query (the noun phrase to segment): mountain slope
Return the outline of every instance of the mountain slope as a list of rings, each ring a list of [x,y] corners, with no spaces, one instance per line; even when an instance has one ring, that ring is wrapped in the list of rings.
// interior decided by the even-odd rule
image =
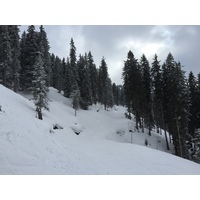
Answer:
[[[19,95],[0,85],[0,102],[3,112],[0,112],[0,174],[128,174],[200,174],[200,165],[165,152],[165,144],[164,137],[154,133],[150,137],[145,133],[132,133],[132,145],[131,142],[131,134],[129,131],[132,122],[124,117],[125,108],[119,107],[109,111],[105,111],[101,109],[101,105],[93,106],[88,111],[78,110],[77,117],[74,116],[74,110],[72,109],[70,100],[64,97],[51,87],[48,95],[51,100],[50,105],[50,112],[44,111],[43,121],[39,120],[35,117],[35,107],[28,94]],[[145,137],[148,141],[148,148],[144,144]],[[52,129],[56,126],[59,129]],[[73,132],[81,133],[78,135]]]

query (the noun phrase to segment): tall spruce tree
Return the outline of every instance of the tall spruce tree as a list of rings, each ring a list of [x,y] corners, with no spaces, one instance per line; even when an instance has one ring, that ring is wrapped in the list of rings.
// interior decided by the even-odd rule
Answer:
[[[99,98],[100,101],[104,106],[105,111],[108,105],[108,80],[107,82],[108,76],[108,72],[107,65],[105,61],[105,60],[104,56],[101,61],[101,64],[99,70]]]
[[[12,88],[12,73],[13,75],[12,68],[12,61],[13,63],[12,56],[12,47],[11,40],[9,32],[9,26],[7,25],[2,25],[4,26],[0,26],[0,82],[5,86],[9,88]]]
[[[159,128],[165,129],[164,130],[165,134],[166,146],[167,150],[171,149],[169,147],[169,145],[166,130],[166,128],[164,116],[164,112],[163,108],[164,108],[163,104],[164,104],[163,100],[164,98],[162,94],[163,94],[163,86],[162,82],[163,82],[162,78],[162,74],[161,67],[158,60],[157,54],[154,55],[151,71],[152,80],[153,96],[153,108],[155,123],[157,127],[157,131],[159,134]]]
[[[72,78],[73,74],[72,76],[72,71],[70,63],[69,58],[67,58],[66,67],[64,82],[64,96],[68,98],[69,98],[72,91],[72,86],[71,88],[72,84]]]
[[[43,62],[41,52],[37,52],[37,55],[35,63],[33,66],[33,76],[31,89],[33,96],[34,101],[36,108],[37,113],[38,115],[38,119],[42,120],[43,119],[42,114],[42,110],[43,108],[49,110],[48,104],[48,100],[47,95],[48,89],[46,85],[46,76]]]
[[[50,50],[50,46],[48,41],[47,34],[43,26],[41,25],[39,29],[40,30],[38,36],[38,44],[40,48],[39,50],[42,54],[42,59],[44,63],[44,66],[45,72],[47,76],[47,86],[50,86],[51,84],[51,78],[52,74],[51,67],[51,60],[49,50]]]
[[[88,62],[88,66],[89,76],[91,77],[89,77],[91,85],[92,99],[92,103],[96,104],[98,100],[98,75],[97,71],[96,66],[94,63],[93,57],[90,51],[89,51],[87,60]]]
[[[189,131],[189,135],[192,136],[194,135],[194,132],[197,127],[198,129],[197,124],[197,120],[196,122],[197,116],[197,109],[198,105],[197,96],[197,81],[192,71],[189,74],[188,79],[189,95],[189,111],[190,113],[188,127]]]
[[[141,121],[142,112],[141,108],[142,94],[141,86],[142,88],[142,77],[141,72],[137,59],[135,59],[134,54],[131,52],[133,51],[129,51],[127,56],[127,60],[125,61],[123,70],[122,74],[122,78],[124,83],[123,88],[124,86],[125,103],[128,109],[129,117],[130,119],[130,113],[132,113],[135,115],[136,123],[136,129],[138,129],[138,125],[142,126]]]
[[[151,81],[150,68],[149,63],[145,55],[143,54],[140,61],[140,65],[142,73],[142,97],[143,101],[141,101],[141,110],[143,111],[142,116],[144,119],[144,121],[148,128],[148,134],[151,135],[151,130],[153,126],[152,106],[152,100],[151,85]],[[144,131],[144,124],[143,127],[143,133]]]
[[[87,58],[87,54],[84,56],[80,55],[79,58],[78,62],[77,60],[78,74],[79,77],[78,84],[80,91],[80,105],[83,109],[87,110],[89,105],[92,105],[92,96],[91,89],[90,78],[89,74]]]
[[[20,51],[19,34],[19,29],[17,25],[12,25],[10,26],[9,27],[9,32],[11,43],[11,55],[12,59],[11,63],[12,71],[12,88],[14,92],[17,92],[19,89],[20,88],[19,83],[19,75],[21,67],[20,66]]]
[[[180,63],[176,63],[171,53],[169,53],[165,62],[163,66],[163,97],[164,117],[166,121],[168,131],[172,135],[173,139],[173,143],[175,147],[175,154],[181,157],[187,158],[187,155],[186,139],[188,124],[188,89],[186,83],[185,73],[182,69],[182,67]]]
[[[76,52],[76,48],[74,43],[73,38],[71,38],[70,47],[70,53],[69,57],[70,61],[70,67],[72,71],[71,84],[71,89],[72,93],[75,89],[75,91],[79,90],[78,85],[78,78],[79,80],[77,66]]]
[[[29,26],[27,31],[25,43],[23,50],[23,55],[24,61],[20,61],[24,64],[22,74],[21,73],[22,79],[20,80],[24,81],[21,83],[23,91],[24,90],[27,90],[32,87],[32,83],[34,67],[33,66],[35,65],[37,57],[37,53],[39,49],[38,42],[38,35],[36,31],[35,32],[35,27],[36,26],[32,25],[30,26]]]

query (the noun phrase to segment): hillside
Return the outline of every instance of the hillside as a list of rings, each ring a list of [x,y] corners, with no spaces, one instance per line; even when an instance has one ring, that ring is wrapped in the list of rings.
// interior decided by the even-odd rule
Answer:
[[[35,117],[35,107],[29,94],[17,94],[0,85],[0,104],[2,107],[2,112],[0,112],[0,174],[98,174],[125,174],[129,175],[134,174],[151,174],[155,175],[174,174],[200,174],[200,165],[173,155],[173,149],[169,152],[165,152],[165,143],[164,136],[153,132],[151,138],[146,133],[132,133],[128,131],[132,126],[132,122],[124,117],[125,109],[124,107],[117,106],[113,109],[109,111],[104,111],[101,105],[92,106],[88,111],[78,110],[76,118],[73,111],[70,100],[64,97],[51,87],[48,95],[50,100],[50,112],[44,111],[43,121],[39,120]],[[146,138],[148,141],[148,147],[144,143]],[[78,136],[75,132],[80,133]]]

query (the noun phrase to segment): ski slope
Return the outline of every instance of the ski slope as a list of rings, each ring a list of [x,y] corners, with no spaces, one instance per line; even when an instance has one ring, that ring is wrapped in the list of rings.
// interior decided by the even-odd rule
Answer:
[[[125,107],[116,106],[113,110],[105,111],[101,105],[92,106],[88,111],[78,110],[76,118],[74,115],[74,111],[71,106],[71,101],[59,94],[55,88],[50,88],[48,95],[50,102],[50,111],[44,111],[43,117],[43,121],[37,119],[34,105],[29,94],[17,94],[1,85],[0,86],[0,104],[2,107],[0,114],[0,175],[40,175],[47,174],[52,175],[56,174],[60,175],[64,174],[69,175],[131,175],[173,175],[177,174],[188,175],[195,175],[200,174],[200,165],[173,155],[173,145],[170,146],[171,151],[166,151],[164,135],[153,133],[150,137],[146,133],[130,132],[129,131],[135,124],[124,117]],[[144,143],[146,138],[148,141],[148,147]],[[55,125],[58,129],[54,129]]]

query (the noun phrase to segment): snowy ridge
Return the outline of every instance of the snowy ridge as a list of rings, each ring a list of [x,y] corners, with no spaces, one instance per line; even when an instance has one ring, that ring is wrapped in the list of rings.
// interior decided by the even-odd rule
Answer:
[[[115,109],[108,111],[104,111],[99,104],[86,111],[82,110],[78,110],[76,118],[74,115],[74,111],[71,106],[71,101],[59,94],[55,88],[50,88],[48,96],[51,100],[50,105],[50,112],[44,110],[43,120],[38,120],[35,116],[35,107],[28,94],[19,95],[0,85],[0,104],[2,108],[0,115],[0,174],[117,174],[179,174],[200,174],[200,165],[195,163],[178,157],[165,152],[165,144],[164,137],[153,132],[150,138],[147,133],[130,133],[129,131],[131,124],[130,120],[124,118],[124,113],[126,109],[122,107],[115,107]],[[148,141],[148,148],[144,143],[145,137]],[[131,134],[132,134],[132,144],[131,143]]]

